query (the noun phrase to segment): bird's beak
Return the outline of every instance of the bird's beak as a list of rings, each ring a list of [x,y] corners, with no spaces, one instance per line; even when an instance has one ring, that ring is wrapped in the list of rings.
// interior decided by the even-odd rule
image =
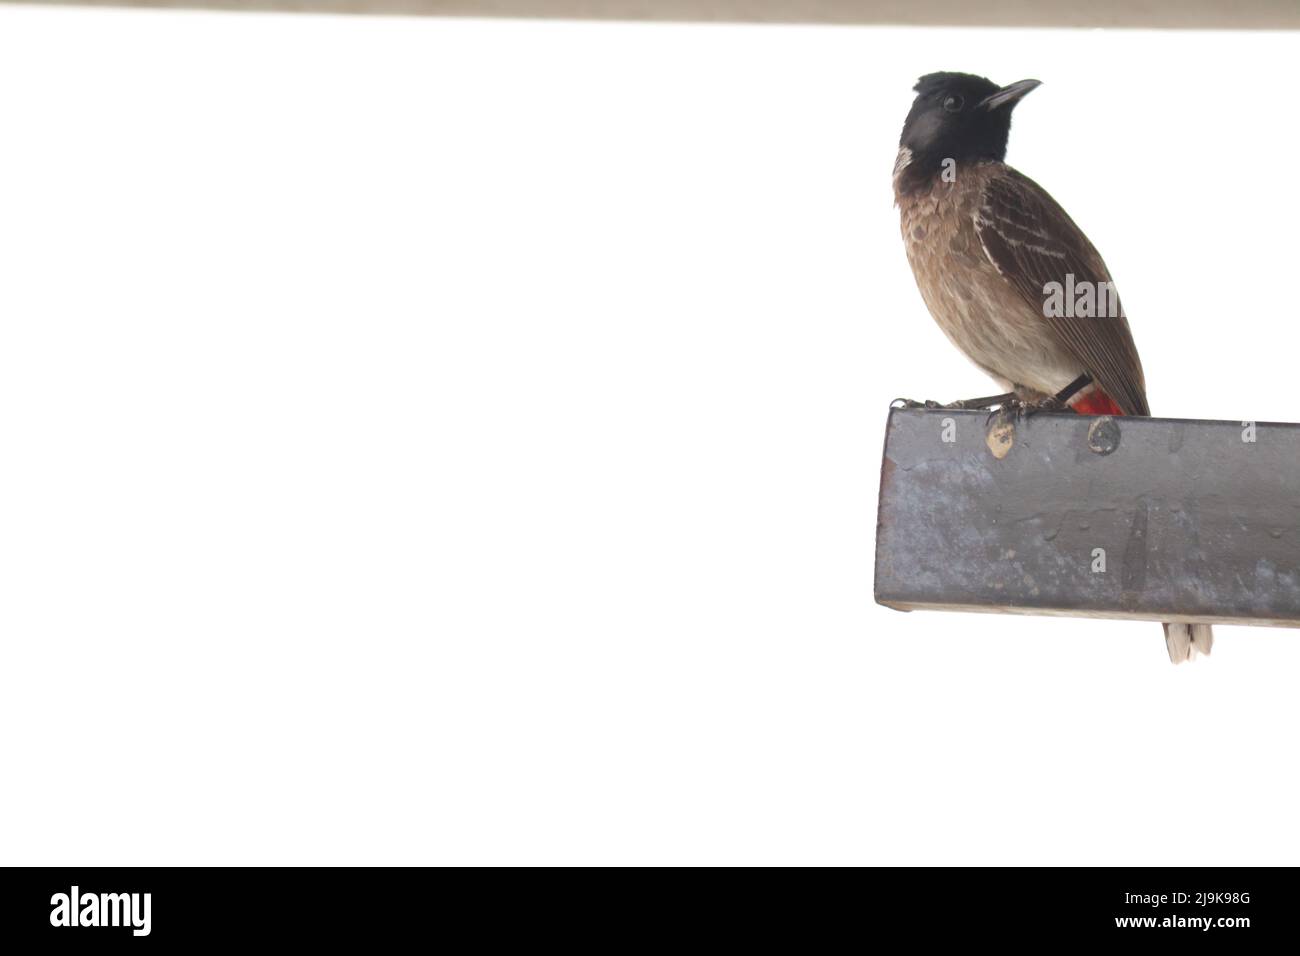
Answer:
[[[1039,86],[1041,82],[1035,79],[1025,79],[1003,87],[980,102],[979,107],[987,111],[992,111],[1001,107],[1014,105],[1024,96]]]

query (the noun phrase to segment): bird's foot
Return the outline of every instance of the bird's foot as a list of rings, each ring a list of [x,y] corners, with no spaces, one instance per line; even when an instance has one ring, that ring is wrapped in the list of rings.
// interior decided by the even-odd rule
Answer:
[[[1018,424],[1025,415],[1028,403],[1013,395],[993,408],[985,420],[986,429],[995,419],[1001,424]]]
[[[931,409],[938,409],[946,407],[935,401],[929,400],[918,401],[906,398],[897,398],[891,402],[890,407],[902,409],[916,409],[920,408]]]
[[[1058,412],[1066,410],[1068,406],[1065,402],[1054,396],[1034,401],[1026,401],[1012,394],[996,406],[990,413],[986,421],[986,427],[996,417],[1005,422],[1016,424],[1037,414],[1044,412]]]
[[[1024,415],[1028,417],[1043,412],[1061,412],[1067,410],[1067,403],[1056,396],[1050,396],[1036,402],[1024,403]]]
[[[948,408],[970,410],[987,410],[1001,407],[1016,399],[1015,393],[1002,393],[1004,394],[955,401],[946,406]]]
[[[895,399],[891,407],[910,409],[918,408],[952,410],[984,410],[996,408],[1016,398],[1013,392],[1000,395],[954,401],[947,403],[941,403],[931,400],[919,401],[903,398]]]

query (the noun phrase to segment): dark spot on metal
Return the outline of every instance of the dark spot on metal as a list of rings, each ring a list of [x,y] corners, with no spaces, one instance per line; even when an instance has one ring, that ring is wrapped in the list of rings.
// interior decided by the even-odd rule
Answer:
[[[1118,423],[1110,415],[1096,419],[1090,426],[1088,432],[1088,445],[1093,452],[1103,455],[1111,454],[1120,444],[1120,431]]]

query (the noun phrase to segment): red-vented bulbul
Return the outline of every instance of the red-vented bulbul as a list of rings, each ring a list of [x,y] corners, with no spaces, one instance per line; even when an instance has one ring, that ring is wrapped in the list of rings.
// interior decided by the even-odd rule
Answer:
[[[1088,238],[1042,187],[1004,163],[1013,107],[1040,82],[1027,79],[1001,88],[984,77],[958,73],[935,73],[922,77],[914,88],[917,95],[903,127],[893,178],[906,252],[926,306],[951,341],[1005,389],[1003,395],[954,403],[954,407],[1049,408],[1067,406],[1082,414],[1149,415],[1143,371],[1125,315],[1104,262]],[[1169,655],[1175,664],[1211,650],[1212,632],[1209,624],[1164,624]]]

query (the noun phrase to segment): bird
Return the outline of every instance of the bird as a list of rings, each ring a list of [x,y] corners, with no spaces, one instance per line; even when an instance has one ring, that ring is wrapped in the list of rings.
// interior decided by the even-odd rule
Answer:
[[[1142,365],[1113,280],[1100,254],[1075,222],[1044,188],[1005,162],[1013,108],[1041,82],[1030,78],[1001,87],[981,75],[938,71],[921,77],[913,88],[916,95],[903,126],[893,172],[893,186],[907,257],[926,307],[951,342],[1001,386],[1002,394],[954,402],[941,407],[994,409],[1019,416],[1045,410],[1071,410],[1080,414],[1146,416],[1150,414]],[[1201,623],[1164,623],[1169,658],[1177,664],[1211,652],[1212,627]]]

